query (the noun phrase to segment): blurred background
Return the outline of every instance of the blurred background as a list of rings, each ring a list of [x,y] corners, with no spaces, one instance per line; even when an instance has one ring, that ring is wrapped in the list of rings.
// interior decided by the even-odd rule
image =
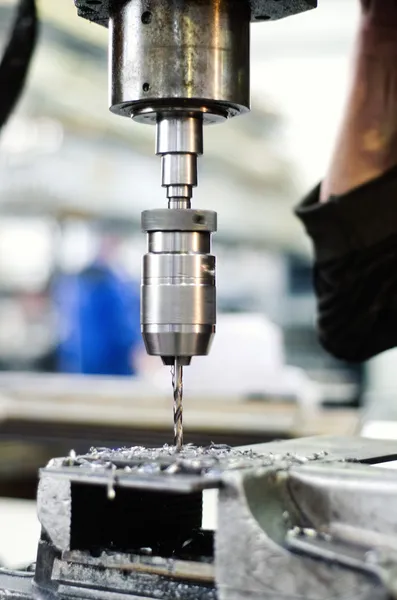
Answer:
[[[107,98],[107,30],[78,18],[72,0],[40,0],[41,37],[23,98],[0,138],[0,495],[34,498],[37,468],[53,455],[87,449],[90,445],[159,444],[172,441],[170,374],[158,361],[144,356],[139,333],[139,283],[141,259],[147,241],[140,231],[140,211],[166,205],[160,186],[160,163],[154,155],[154,129],[109,114]],[[219,328],[211,357],[197,360],[186,372],[186,441],[197,442],[252,443],[269,439],[321,433],[357,433],[367,426],[367,433],[379,433],[378,422],[392,418],[395,387],[390,377],[396,353],[389,353],[361,367],[334,360],[319,347],[314,330],[315,308],[311,276],[311,247],[293,212],[294,205],[320,180],[326,170],[348,85],[349,60],[358,14],[358,0],[319,0],[319,9],[283,21],[252,25],[252,113],[222,125],[206,129],[204,154],[200,162],[200,184],[194,196],[194,206],[218,211],[219,229],[213,244],[218,263]],[[0,0],[0,47],[4,47],[15,8],[14,0]]]

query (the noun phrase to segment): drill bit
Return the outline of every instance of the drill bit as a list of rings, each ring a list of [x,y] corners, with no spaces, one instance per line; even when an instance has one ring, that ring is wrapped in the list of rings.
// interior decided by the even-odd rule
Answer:
[[[176,356],[172,371],[173,399],[174,429],[174,443],[177,453],[181,450],[183,443],[183,407],[182,403],[183,397],[183,367],[180,363],[180,360]]]

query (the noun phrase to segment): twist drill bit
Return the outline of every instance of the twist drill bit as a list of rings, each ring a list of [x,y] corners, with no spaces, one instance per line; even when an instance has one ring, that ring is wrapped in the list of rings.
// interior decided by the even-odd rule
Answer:
[[[182,403],[183,397],[183,368],[178,358],[175,358],[174,366],[172,368],[173,401],[174,423],[174,442],[177,453],[181,450],[183,443],[183,407]]]

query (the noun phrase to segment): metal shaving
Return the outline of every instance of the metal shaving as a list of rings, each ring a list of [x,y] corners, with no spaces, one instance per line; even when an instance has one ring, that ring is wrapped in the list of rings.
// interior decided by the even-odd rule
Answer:
[[[270,453],[262,454],[257,453],[252,450],[239,450],[223,444],[214,444],[204,447],[188,444],[183,446],[179,452],[175,452],[175,446],[165,445],[161,448],[149,448],[138,446],[113,450],[108,448],[91,448],[89,454],[74,457],[68,456],[63,462],[63,466],[70,466],[116,472],[124,472],[139,475],[195,475],[211,477],[219,477],[222,472],[239,469],[247,469],[277,466],[290,466],[323,459],[327,456],[327,452],[315,453],[310,456],[301,456],[293,453],[279,454]]]

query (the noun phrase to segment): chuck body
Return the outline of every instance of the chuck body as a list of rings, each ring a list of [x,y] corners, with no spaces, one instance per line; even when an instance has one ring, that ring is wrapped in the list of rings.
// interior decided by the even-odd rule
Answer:
[[[173,365],[175,357],[179,357],[184,365],[189,364],[193,355],[207,355],[215,332],[216,314],[215,259],[211,252],[211,235],[216,229],[216,213],[211,211],[202,211],[187,209],[158,209],[144,212],[142,216],[142,229],[148,233],[148,252],[143,259],[141,295],[141,315],[142,333],[148,354],[161,356],[165,364]]]

